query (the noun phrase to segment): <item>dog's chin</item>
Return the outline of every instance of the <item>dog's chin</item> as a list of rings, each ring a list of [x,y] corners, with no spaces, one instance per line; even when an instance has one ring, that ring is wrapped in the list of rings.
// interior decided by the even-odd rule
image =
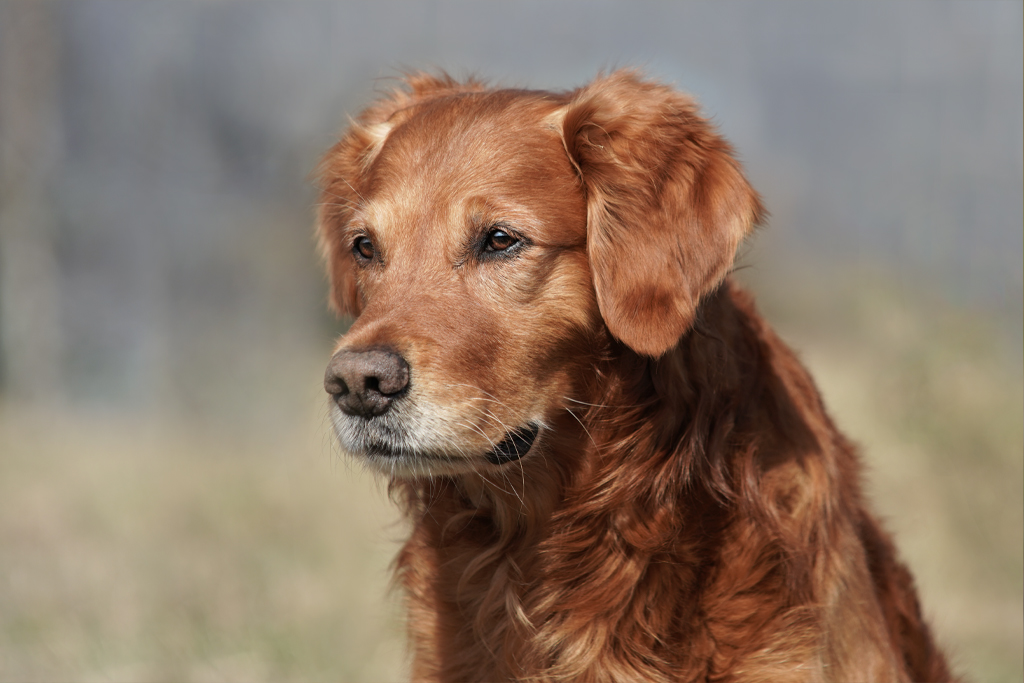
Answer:
[[[540,431],[539,425],[531,423],[507,433],[504,439],[488,450],[475,456],[467,455],[463,449],[456,455],[435,452],[396,448],[382,442],[366,444],[359,448],[346,446],[344,436],[339,434],[343,449],[382,473],[399,478],[418,478],[442,475],[465,474],[504,465],[523,459],[532,449]]]
[[[354,452],[353,455],[365,462],[373,469],[388,476],[404,479],[412,479],[444,475],[452,475],[469,473],[477,469],[474,460],[470,458],[425,452],[407,451],[394,451],[380,446],[366,450]]]

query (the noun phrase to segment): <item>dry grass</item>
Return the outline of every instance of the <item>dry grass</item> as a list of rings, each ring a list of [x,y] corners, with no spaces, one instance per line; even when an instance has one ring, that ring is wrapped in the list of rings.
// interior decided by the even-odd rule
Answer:
[[[308,362],[310,381],[293,396],[308,405],[308,421],[282,427],[201,428],[191,421],[77,413],[0,404],[0,681],[385,681],[402,679],[404,663],[396,601],[387,597],[388,565],[403,533],[378,482],[337,458],[330,448],[315,387],[320,358]],[[804,299],[763,294],[764,308],[813,369],[839,424],[863,444],[873,498],[915,572],[937,632],[974,681],[1022,680],[1022,573],[1024,401],[1019,341],[992,323],[935,305],[909,305],[881,286],[825,295],[809,287]]]
[[[401,536],[385,497],[372,479],[337,461],[316,435],[317,428],[269,443],[191,432],[188,424],[145,423],[113,417],[44,415],[5,404],[0,411],[0,680],[8,681],[383,681],[401,679],[403,657],[396,609],[387,598],[387,566]]]

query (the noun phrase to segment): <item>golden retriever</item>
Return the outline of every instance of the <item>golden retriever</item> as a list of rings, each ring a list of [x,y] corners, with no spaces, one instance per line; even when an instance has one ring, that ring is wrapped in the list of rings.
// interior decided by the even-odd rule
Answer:
[[[571,93],[492,88],[419,73],[363,112],[321,162],[318,232],[328,269],[333,307],[356,320],[338,343],[324,380],[341,449],[386,474],[413,527],[395,564],[406,597],[414,681],[941,681],[952,677],[921,616],[911,576],[864,503],[856,450],[833,425],[807,372],[756,311],[751,297],[728,279],[737,246],[764,217],[762,205],[725,142],[686,95],[627,70],[610,73]]]

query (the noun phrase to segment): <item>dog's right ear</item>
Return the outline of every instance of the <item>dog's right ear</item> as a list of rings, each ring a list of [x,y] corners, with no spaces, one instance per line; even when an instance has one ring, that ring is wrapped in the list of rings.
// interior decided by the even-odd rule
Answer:
[[[366,184],[367,175],[391,132],[411,116],[418,104],[441,97],[482,90],[483,84],[473,79],[459,83],[446,74],[434,75],[420,72],[405,75],[400,86],[361,113],[350,124],[342,139],[327,152],[313,175],[320,190],[319,205],[316,217],[316,229],[320,252],[326,263],[330,286],[330,306],[336,313],[358,316],[363,304],[354,273],[351,246],[347,241],[345,229],[354,214],[362,204],[367,193]]]

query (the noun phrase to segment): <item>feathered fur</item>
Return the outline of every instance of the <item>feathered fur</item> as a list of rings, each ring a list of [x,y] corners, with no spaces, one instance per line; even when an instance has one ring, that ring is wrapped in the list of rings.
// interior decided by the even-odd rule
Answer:
[[[322,163],[320,233],[336,309],[361,316],[338,349],[388,348],[408,359],[413,379],[406,402],[435,421],[416,427],[452,445],[443,459],[399,449],[411,469],[390,484],[412,524],[412,533],[395,562],[406,595],[414,681],[946,681],[952,677],[921,616],[911,577],[863,501],[856,450],[834,426],[808,373],[758,314],[750,297],[726,278],[737,245],[765,213],[727,146],[685,95],[629,72],[616,72],[572,93],[500,90],[420,74],[362,114]],[[534,419],[543,429],[526,458],[499,466],[485,463],[480,454],[503,436],[495,425],[516,425]],[[502,262],[474,256],[457,245],[473,244],[483,225],[518,231],[526,246]],[[371,234],[380,258],[367,266],[353,262],[350,239]]]

